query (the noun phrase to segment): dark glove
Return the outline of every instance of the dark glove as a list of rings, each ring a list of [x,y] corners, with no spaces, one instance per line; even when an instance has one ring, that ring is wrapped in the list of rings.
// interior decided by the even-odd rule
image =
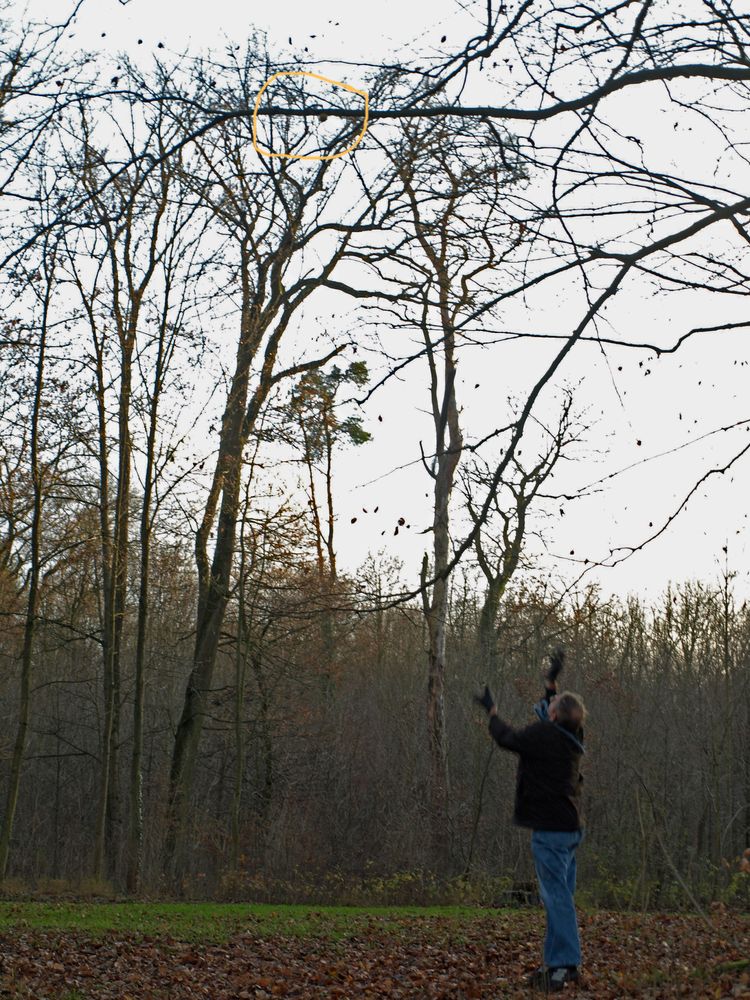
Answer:
[[[479,705],[480,705],[489,713],[494,706],[495,702],[488,686],[485,686],[484,692],[481,696],[476,694],[474,696],[474,701]]]
[[[557,677],[564,667],[565,657],[565,651],[563,647],[557,646],[548,656],[550,666],[545,676],[546,681],[554,683]]]

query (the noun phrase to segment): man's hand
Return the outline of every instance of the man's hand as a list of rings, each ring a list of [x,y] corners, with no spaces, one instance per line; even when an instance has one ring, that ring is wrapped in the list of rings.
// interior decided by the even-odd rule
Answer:
[[[548,682],[550,687],[555,687],[557,678],[564,666],[565,658],[565,649],[561,646],[557,646],[548,656],[550,665],[544,679]]]
[[[481,696],[476,694],[474,696],[474,701],[485,709],[488,713],[492,713],[492,711],[495,707],[495,702],[488,686],[486,685],[483,693]]]

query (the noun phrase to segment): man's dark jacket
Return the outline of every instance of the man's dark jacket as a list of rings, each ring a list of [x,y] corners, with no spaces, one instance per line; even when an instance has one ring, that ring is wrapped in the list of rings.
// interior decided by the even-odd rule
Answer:
[[[520,730],[515,730],[496,715],[490,717],[489,726],[492,736],[501,747],[519,754],[514,815],[514,824],[534,829],[553,831],[574,831],[582,828],[581,794],[582,776],[580,772],[580,761],[583,750],[581,730],[574,734],[556,723],[543,719]]]

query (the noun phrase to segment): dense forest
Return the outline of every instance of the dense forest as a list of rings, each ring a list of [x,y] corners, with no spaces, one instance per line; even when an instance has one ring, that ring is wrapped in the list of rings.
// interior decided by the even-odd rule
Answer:
[[[449,607],[447,699],[451,834],[442,856],[436,858],[431,834],[424,690],[425,630],[418,607],[373,609],[369,595],[388,589],[388,567],[373,559],[358,576],[327,589],[316,574],[314,552],[300,543],[290,571],[287,551],[247,552],[252,568],[228,610],[196,774],[186,891],[228,898],[411,901],[451,898],[503,902],[531,878],[525,832],[511,826],[515,761],[493,747],[469,694],[484,677],[478,627],[483,600],[474,588],[452,588]],[[671,590],[652,608],[637,600],[602,599],[594,588],[557,600],[540,588],[509,591],[498,615],[497,661],[491,668],[501,711],[518,725],[531,721],[530,705],[540,694],[542,659],[552,637],[564,636],[569,652],[567,686],[584,693],[590,716],[584,772],[587,845],[581,856],[582,891],[606,905],[690,906],[681,878],[697,897],[747,905],[747,881],[737,859],[750,842],[748,693],[750,622],[747,606],[736,607],[729,577],[714,585],[688,584]],[[11,871],[29,885],[74,884],[88,879],[101,761],[101,649],[95,638],[98,618],[95,565],[81,558],[67,570],[65,585],[42,601],[33,714]],[[154,552],[155,596],[150,629],[144,740],[144,881],[151,891],[158,889],[169,767],[184,671],[191,652],[190,609],[195,589],[189,555],[171,546]],[[118,750],[112,797],[113,848],[109,875],[115,886],[123,880],[132,743],[135,633],[124,635]],[[4,732],[10,732],[18,711],[15,676],[3,678]],[[5,632],[4,651],[8,656],[13,637]]]
[[[67,41],[71,21],[45,28],[3,17],[0,158],[0,876],[6,886],[250,899],[499,902],[526,894],[533,874],[524,832],[510,825],[515,761],[493,747],[471,695],[490,681],[504,717],[521,726],[540,694],[544,657],[559,642],[568,651],[564,683],[587,703],[582,892],[606,905],[701,907],[709,900],[748,906],[750,829],[750,612],[735,592],[729,555],[714,580],[676,582],[657,600],[607,597],[587,581],[582,558],[562,580],[531,545],[591,477],[581,447],[588,419],[561,367],[584,344],[668,359],[689,338],[747,326],[733,304],[744,288],[750,206],[735,125],[748,106],[747,22],[726,5],[698,4],[690,19],[628,3],[600,11],[549,4],[487,7],[487,22],[465,46],[424,66],[369,67],[369,130],[355,92],[312,91],[260,34],[217,54],[121,58],[112,68]],[[338,473],[354,449],[374,447],[378,394],[411,377],[402,420],[432,508],[421,567],[400,565],[374,538],[369,558],[357,569],[340,549]],[[624,107],[609,95],[655,85],[683,119],[722,137],[724,152],[709,183],[678,148],[669,170],[618,117]],[[530,350],[537,374],[480,426],[469,424],[456,371],[465,351],[476,348],[499,367],[495,328],[521,309],[529,327],[510,338]],[[658,344],[600,336],[596,320],[626,286],[629,294],[712,295],[713,325],[669,329]],[[575,322],[542,341],[532,295],[579,297]],[[749,448],[744,438],[731,457],[693,475],[694,485],[637,545],[668,531],[699,485],[737,464]],[[497,67],[490,104],[474,76]],[[511,76],[509,52],[529,69],[531,83]],[[717,226],[726,244],[720,254],[710,239]],[[257,151],[256,126],[273,155]],[[260,103],[261,84],[281,72]]]
[[[192,894],[216,893],[231,898],[340,898],[409,901],[451,897],[500,902],[530,877],[524,832],[511,826],[514,761],[492,747],[469,696],[481,678],[478,627],[482,601],[474,589],[452,590],[449,612],[449,702],[450,846],[441,866],[434,863],[426,789],[429,764],[424,717],[424,628],[418,608],[372,609],[366,601],[340,612],[338,592],[322,586],[315,572],[314,552],[299,549],[291,569],[285,551],[259,558],[247,578],[242,620],[239,593],[228,611],[198,766],[190,824],[189,886]],[[735,607],[729,576],[719,586],[692,584],[670,590],[656,606],[602,599],[593,588],[560,603],[541,590],[516,589],[504,598],[498,620],[496,677],[500,709],[518,725],[531,721],[530,704],[539,697],[542,658],[552,636],[564,636],[569,651],[568,686],[585,693],[589,716],[584,803],[589,840],[581,858],[583,891],[608,904],[675,906],[689,904],[680,875],[696,895],[747,904],[747,879],[739,872],[738,855],[750,844],[748,676],[750,620],[746,606]],[[94,567],[82,559],[67,578],[65,590],[42,602],[32,733],[17,821],[13,871],[30,884],[87,878],[99,780],[101,736],[100,646],[84,633],[95,632],[98,614]],[[158,887],[168,773],[184,667],[190,655],[190,609],[195,590],[188,557],[170,546],[155,554],[154,601],[144,733],[144,878],[151,889]],[[112,815],[112,879],[123,874],[135,674],[123,669]],[[388,585],[376,560],[345,585],[367,595]],[[12,672],[3,682],[4,730],[10,732],[17,708]],[[136,638],[131,629],[123,638],[124,662],[132,665]]]

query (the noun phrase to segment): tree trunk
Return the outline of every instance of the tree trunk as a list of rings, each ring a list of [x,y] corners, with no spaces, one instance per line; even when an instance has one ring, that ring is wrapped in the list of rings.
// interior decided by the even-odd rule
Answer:
[[[256,810],[263,839],[259,845],[259,864],[265,856],[267,840],[266,833],[266,825],[272,801],[274,778],[273,745],[269,717],[269,693],[262,663],[262,651],[258,650],[251,658],[251,664],[258,688],[259,696],[258,708],[260,713],[259,724],[262,758],[262,782],[256,796]]]
[[[94,850],[94,878],[114,877],[115,855],[118,838],[116,828],[119,823],[117,756],[117,744],[119,735],[120,683],[120,660],[127,587],[127,569],[131,457],[131,445],[129,424],[132,376],[132,355],[135,333],[134,325],[121,349],[121,383],[118,413],[118,432],[119,454],[111,573],[110,577],[111,595],[105,606],[109,605],[111,616],[108,629],[109,647],[105,647],[104,668],[104,726],[102,742],[101,773]]]
[[[323,550],[323,536],[320,515],[320,511],[317,499],[317,493],[315,485],[314,463],[304,418],[301,416],[299,421],[304,447],[304,460],[307,471],[310,490],[310,498],[309,502],[313,521],[317,561],[318,577],[322,580],[325,574],[325,562]]]
[[[175,736],[170,777],[167,826],[164,848],[164,871],[173,882],[178,883],[184,869],[184,836],[203,720],[205,696],[211,685],[222,623],[228,599],[240,497],[242,455],[246,440],[245,423],[250,369],[255,347],[263,333],[252,325],[250,292],[246,264],[243,268],[243,309],[234,376],[223,414],[219,451],[211,492],[196,540],[199,592],[193,665],[186,689],[182,713]],[[221,501],[213,558],[209,569],[207,551],[208,539],[219,497]]]
[[[337,567],[334,540],[335,518],[332,480],[333,441],[331,430],[332,413],[327,408],[324,413],[324,425],[326,468],[325,476],[326,480],[327,514],[327,524],[326,547],[328,555],[328,561],[330,578],[335,581],[337,577]]]
[[[138,892],[142,875],[144,810],[143,795],[143,733],[145,709],[146,642],[149,605],[149,579],[151,544],[151,510],[154,484],[154,461],[158,421],[158,412],[168,346],[166,342],[166,316],[162,317],[150,409],[144,487],[140,521],[140,571],[134,689],[133,728],[133,745],[130,774],[129,801],[130,821],[128,834],[126,886],[129,894],[134,895]]]
[[[487,588],[479,616],[478,631],[481,664],[487,681],[495,678],[498,662],[497,635],[497,620],[501,596],[504,589],[504,582],[497,578],[487,580]]]
[[[242,789],[244,773],[244,702],[247,653],[245,643],[244,621],[245,613],[244,591],[246,583],[245,578],[245,550],[242,530],[240,536],[240,559],[238,589],[238,610],[235,665],[235,716],[234,720],[235,740],[235,762],[234,785],[231,818],[231,864],[234,871],[239,870],[240,852],[240,826],[242,799]]]
[[[0,881],[6,877],[10,846],[21,781],[21,774],[27,738],[30,707],[30,685],[39,595],[43,493],[42,476],[39,463],[39,431],[44,374],[48,309],[51,289],[48,281],[44,303],[36,370],[35,388],[30,437],[30,469],[33,488],[33,506],[31,530],[29,580],[27,604],[21,658],[20,699],[18,720],[12,754],[6,804],[0,836]]]
[[[462,443],[455,397],[455,367],[451,340],[446,336],[445,347],[445,384],[443,404],[436,420],[436,445],[437,465],[434,490],[433,545],[434,560],[433,574],[436,578],[426,612],[428,628],[428,688],[427,713],[433,832],[433,843],[438,856],[445,857],[448,844],[448,811],[449,781],[445,723],[445,704],[444,700],[448,595],[448,580],[444,575],[449,559],[450,536],[449,503]],[[446,421],[449,429],[448,449],[444,448],[443,436]]]

